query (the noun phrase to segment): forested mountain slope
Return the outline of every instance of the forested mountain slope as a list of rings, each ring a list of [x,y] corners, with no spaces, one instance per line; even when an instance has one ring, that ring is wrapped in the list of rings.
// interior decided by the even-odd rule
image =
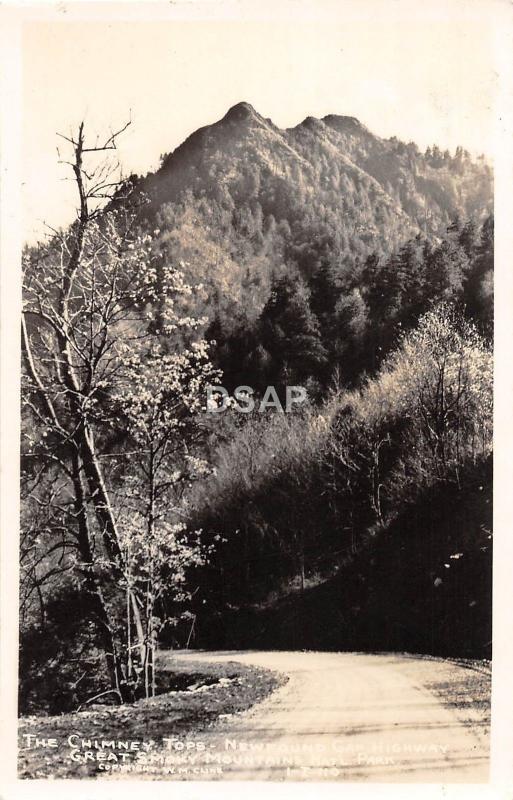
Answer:
[[[271,276],[295,266],[308,279],[320,259],[327,257],[340,277],[349,276],[371,252],[386,256],[418,233],[434,242],[456,216],[464,220],[472,216],[479,222],[490,212],[492,201],[492,170],[482,157],[475,161],[460,147],[453,156],[435,146],[421,153],[415,144],[377,137],[353,117],[330,115],[321,120],[309,117],[294,128],[282,130],[245,103],[238,103],[219,121],[196,131],[171,153],[163,156],[160,170],[143,178],[132,177],[138,188],[151,199],[145,215],[156,224],[171,255],[190,264],[191,275],[205,284],[221,305],[229,298],[243,303],[250,313],[260,310],[268,295]]]

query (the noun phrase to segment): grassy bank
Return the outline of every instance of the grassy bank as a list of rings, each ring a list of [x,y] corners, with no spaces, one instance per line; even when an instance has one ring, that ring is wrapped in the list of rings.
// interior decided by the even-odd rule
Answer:
[[[177,740],[182,745],[192,734],[196,735],[214,723],[222,716],[244,711],[265,698],[271,692],[283,683],[285,679],[267,670],[247,666],[234,662],[211,664],[201,662],[177,663],[165,654],[161,661],[161,681],[168,680],[169,690],[152,699],[121,706],[90,705],[82,711],[54,716],[29,716],[19,719],[19,757],[18,770],[20,778],[68,778],[101,777],[106,775],[105,766],[120,760],[125,764],[136,760],[139,752],[153,752],[165,746],[164,739]]]

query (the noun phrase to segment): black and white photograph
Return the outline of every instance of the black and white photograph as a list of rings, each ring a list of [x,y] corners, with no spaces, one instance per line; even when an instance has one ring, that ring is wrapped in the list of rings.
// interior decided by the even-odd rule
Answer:
[[[3,105],[3,178],[14,190],[12,207],[2,194],[4,321],[15,320],[8,350],[9,416],[4,415],[3,486],[3,657],[12,656],[15,673],[6,704],[16,716],[15,780],[22,787],[82,781],[92,798],[102,786],[129,788],[133,782],[201,783],[203,798],[216,782],[300,784],[316,794],[329,784],[424,785],[490,785],[493,737],[492,661],[505,650],[495,639],[508,605],[491,588],[505,570],[507,547],[494,562],[494,520],[507,539],[508,527],[494,504],[494,409],[501,425],[507,403],[494,396],[494,295],[504,294],[494,280],[495,218],[506,218],[496,186],[508,177],[496,150],[507,143],[507,113],[500,110],[512,23],[509,3],[472,1],[206,2],[139,3],[6,4],[2,19],[16,28]],[[501,337],[495,356],[512,350]],[[501,487],[508,457],[500,457]]]

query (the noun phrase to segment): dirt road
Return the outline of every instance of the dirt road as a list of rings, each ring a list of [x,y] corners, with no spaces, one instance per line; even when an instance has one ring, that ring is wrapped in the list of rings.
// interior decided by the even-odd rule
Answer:
[[[221,719],[213,729],[201,734],[203,752],[192,752],[192,767],[182,767],[183,779],[377,781],[382,782],[479,782],[488,780],[488,747],[486,733],[478,718],[467,723],[425,687],[436,679],[437,662],[398,655],[378,655],[339,653],[268,652],[191,653],[175,654],[173,658],[238,661],[279,671],[289,677],[288,682],[260,704],[244,713]]]

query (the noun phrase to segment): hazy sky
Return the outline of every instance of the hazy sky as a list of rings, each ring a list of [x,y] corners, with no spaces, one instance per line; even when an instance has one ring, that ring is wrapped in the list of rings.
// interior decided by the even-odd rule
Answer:
[[[80,5],[60,5],[49,19],[25,21],[23,32],[23,90],[24,214],[27,238],[42,230],[41,220],[57,225],[70,221],[71,185],[63,181],[65,170],[57,165],[57,132],[68,133],[83,117],[91,134],[125,123],[131,109],[132,124],[119,145],[124,170],[142,173],[157,166],[160,154],[172,150],[195,129],[221,118],[230,106],[244,99],[281,127],[294,126],[308,115],[343,114],[355,116],[378,135],[416,141],[422,148],[435,142],[452,150],[459,144],[476,153],[492,151],[493,107],[496,79],[490,2],[446,0],[442,3],[390,0],[262,2],[256,3],[182,0],[165,6],[142,3],[131,5],[132,21],[119,21],[121,5],[113,13],[118,19],[76,20]]]

